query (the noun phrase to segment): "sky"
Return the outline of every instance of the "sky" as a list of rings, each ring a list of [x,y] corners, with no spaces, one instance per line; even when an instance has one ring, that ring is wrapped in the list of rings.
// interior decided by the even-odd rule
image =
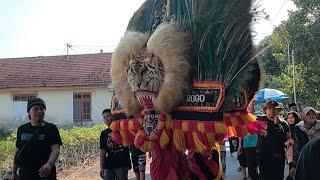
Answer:
[[[70,54],[99,53],[101,48],[105,52],[112,52],[123,35],[130,18],[136,10],[140,7],[144,0],[0,0],[0,58],[29,57],[38,56],[67,55],[67,43],[72,46],[68,50],[69,55]],[[294,4],[289,0],[257,0],[260,8],[258,9],[264,9],[266,13],[270,16],[269,20],[265,20],[261,19],[253,24],[253,28],[256,33],[253,40],[256,44],[266,36],[271,34],[274,27],[280,24],[280,21],[288,19],[288,10],[295,10]]]

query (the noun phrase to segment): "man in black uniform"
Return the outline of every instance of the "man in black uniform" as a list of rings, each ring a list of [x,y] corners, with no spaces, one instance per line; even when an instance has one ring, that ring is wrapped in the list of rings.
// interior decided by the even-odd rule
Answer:
[[[265,104],[263,109],[267,115],[261,117],[260,120],[266,122],[266,133],[262,135],[259,135],[257,146],[257,155],[259,166],[261,179],[266,180],[284,180],[285,155],[285,143],[288,138],[289,128],[288,124],[284,121],[280,119],[277,108],[279,104],[276,100],[271,100]]]
[[[111,110],[109,109],[105,109],[102,113],[105,124],[109,127],[107,129],[101,132],[100,139],[100,176],[105,180],[128,180],[128,171],[131,167],[131,162],[130,158],[129,149],[128,147],[124,147],[121,145],[116,144],[112,139],[111,134],[112,136],[112,130],[109,128],[111,124],[112,120]]]
[[[46,108],[46,104],[41,98],[35,98],[28,101],[27,107],[27,111],[29,116],[30,122],[23,125],[18,128],[17,135],[16,147],[17,149],[13,165],[12,179],[27,180],[39,180],[37,179],[56,180],[56,172],[55,163],[60,153],[60,147],[62,143],[59,132],[57,128],[54,124],[44,121],[44,117]]]

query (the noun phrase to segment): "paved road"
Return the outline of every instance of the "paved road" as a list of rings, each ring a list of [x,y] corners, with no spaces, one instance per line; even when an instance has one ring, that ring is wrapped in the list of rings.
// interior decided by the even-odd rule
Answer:
[[[83,167],[76,167],[72,168],[65,172],[60,172],[58,175],[58,179],[65,180],[89,180],[87,179],[94,180],[102,180],[99,176],[99,158],[98,156],[94,158],[93,158],[91,162]],[[233,158],[232,156],[231,158],[229,150],[227,147],[226,164],[226,171],[225,180],[242,180],[243,178],[241,173],[236,171],[238,170],[239,164],[236,158],[236,154],[235,153]],[[147,163],[148,165],[146,169],[146,180],[151,180],[150,173],[149,162],[150,164],[150,159],[148,159]],[[130,180],[134,180],[134,174],[131,169],[129,172],[129,178]],[[287,176],[288,172],[288,168],[286,165],[285,177]]]
[[[226,171],[225,180],[242,180],[243,178],[242,173],[238,172],[237,173],[238,166],[239,168],[239,163],[236,157],[237,157],[236,153],[234,153],[234,157],[231,157],[228,147],[227,147],[226,164]],[[147,172],[146,178],[147,180],[151,180],[151,178],[149,172]],[[288,174],[288,166],[286,166],[285,169],[285,178]],[[133,178],[129,180],[134,180]]]
[[[237,172],[237,168],[239,167],[239,164],[236,158],[236,154],[235,157],[231,157],[229,152],[227,152],[226,159],[226,166],[227,166],[225,179],[228,180],[241,180],[242,178],[242,177],[241,173]],[[151,180],[151,178],[149,172],[147,172],[146,179],[147,180]],[[134,180],[134,178],[129,179],[132,180]]]
[[[234,157],[232,157],[231,158],[230,153],[231,152],[227,151],[226,160],[226,172],[225,179],[228,180],[241,180],[242,178],[242,174],[239,172],[237,172],[238,166],[239,168],[239,163],[236,157],[236,153],[234,153]]]

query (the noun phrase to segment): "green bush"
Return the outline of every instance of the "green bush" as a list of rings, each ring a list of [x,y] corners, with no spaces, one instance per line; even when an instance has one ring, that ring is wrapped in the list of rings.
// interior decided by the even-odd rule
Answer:
[[[62,170],[67,168],[71,165],[77,164],[81,164],[87,161],[92,156],[99,152],[99,139],[101,131],[107,127],[101,124],[100,125],[96,125],[90,128],[78,127],[73,128],[67,131],[60,128],[60,133],[63,143],[61,150],[60,156],[57,165],[58,170]]]
[[[0,143],[0,172],[1,172],[6,169],[12,165],[12,160],[14,155],[15,149],[15,141],[9,140],[1,140]]]
[[[8,131],[0,128],[0,141],[5,140],[11,140],[16,138],[16,131]]]

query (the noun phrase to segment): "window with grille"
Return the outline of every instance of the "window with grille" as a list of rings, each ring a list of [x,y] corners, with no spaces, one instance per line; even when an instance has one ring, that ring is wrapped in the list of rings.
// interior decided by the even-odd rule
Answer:
[[[13,101],[27,101],[33,98],[37,97],[37,94],[13,94]]]
[[[79,92],[73,94],[73,118],[75,122],[88,121],[92,120],[91,119],[91,93],[89,92]]]

